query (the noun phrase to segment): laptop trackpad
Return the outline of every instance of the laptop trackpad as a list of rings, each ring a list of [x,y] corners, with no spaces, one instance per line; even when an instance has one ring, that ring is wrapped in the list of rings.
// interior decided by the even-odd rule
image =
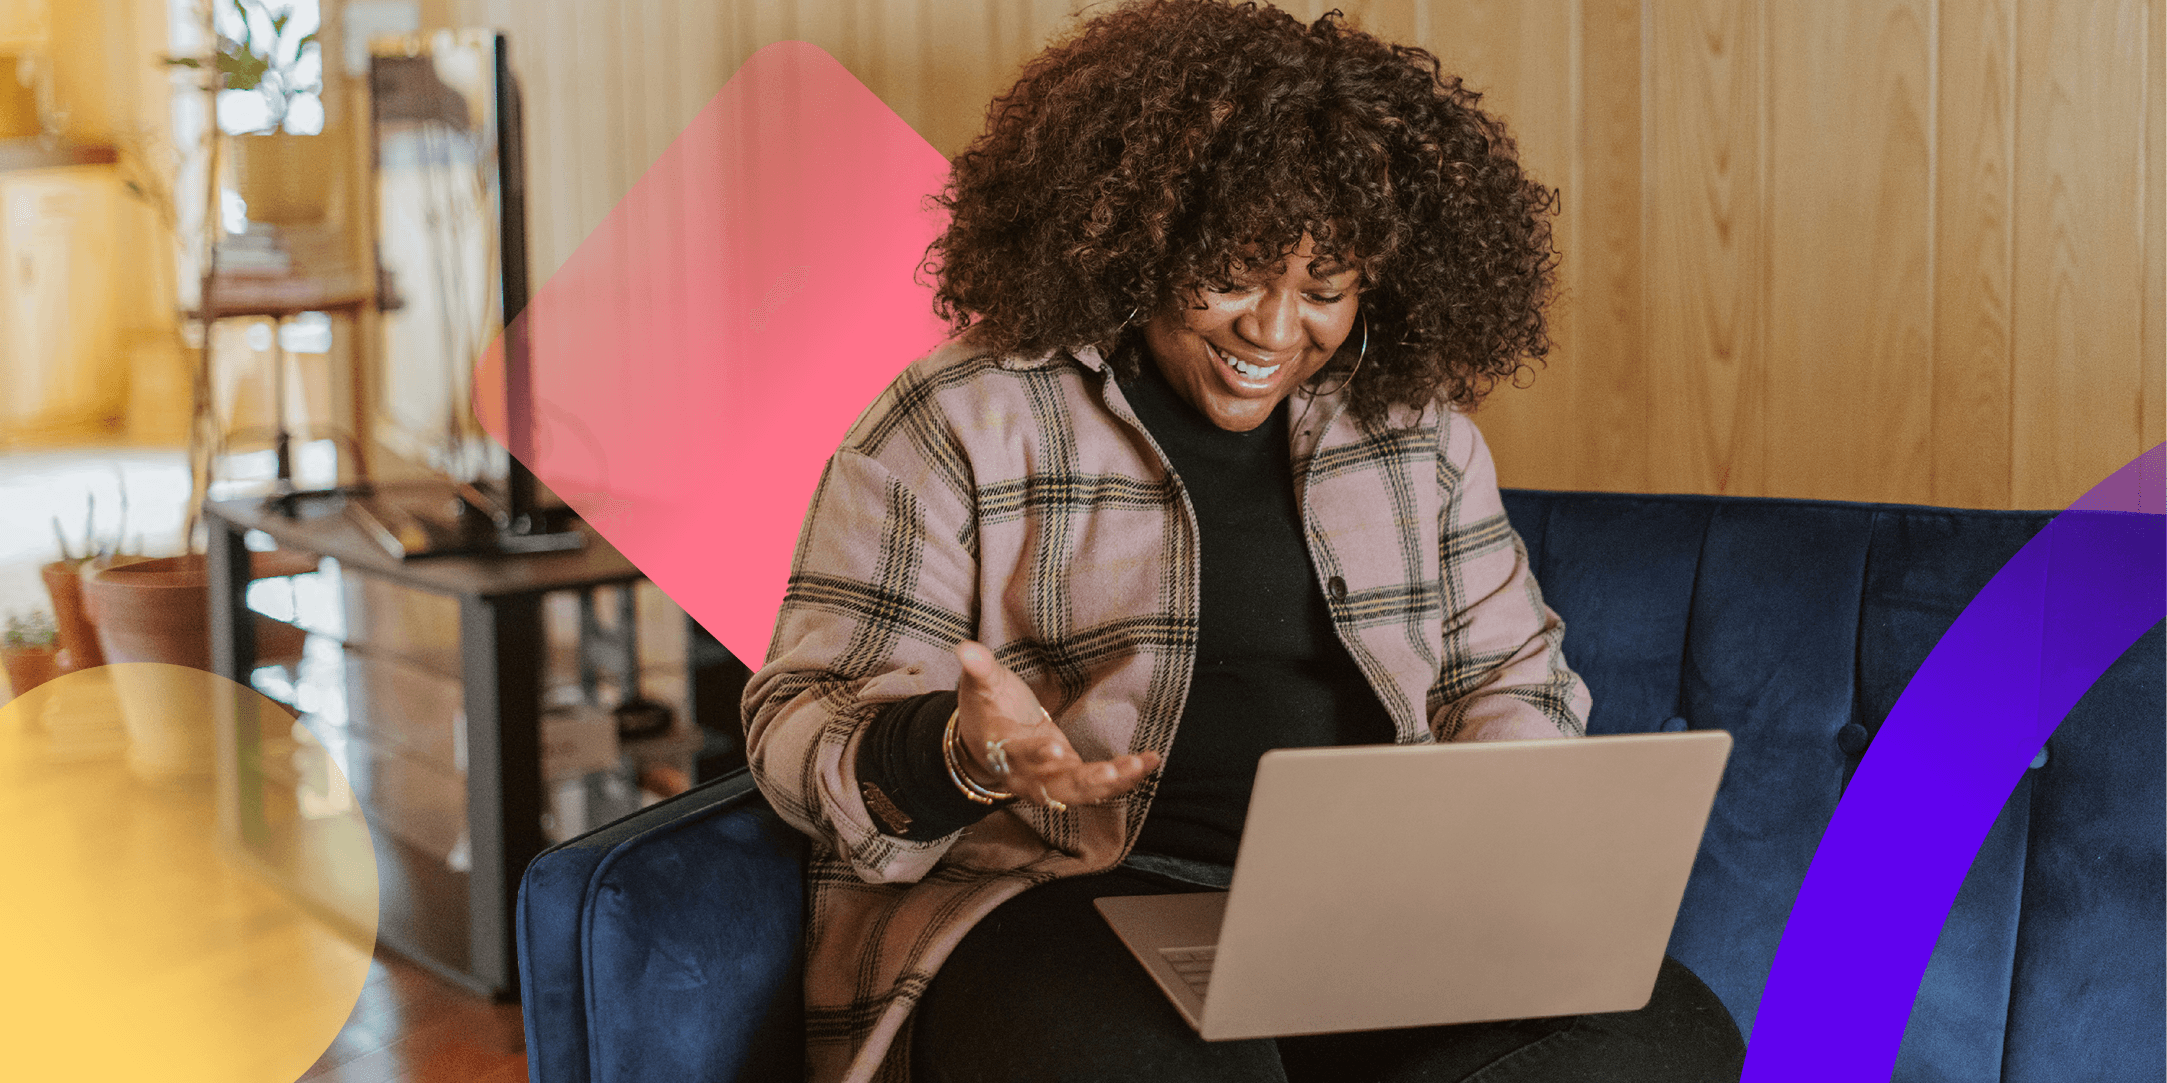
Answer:
[[[1108,923],[1132,948],[1155,952],[1160,948],[1216,945],[1228,895],[1224,890],[1176,894],[1098,898],[1094,903]]]
[[[1216,945],[1228,895],[1223,891],[1208,891],[1178,894],[1098,898],[1094,904],[1116,934],[1170,996],[1192,1027],[1201,1027],[1202,997],[1195,985],[1167,955],[1167,949],[1209,949]]]

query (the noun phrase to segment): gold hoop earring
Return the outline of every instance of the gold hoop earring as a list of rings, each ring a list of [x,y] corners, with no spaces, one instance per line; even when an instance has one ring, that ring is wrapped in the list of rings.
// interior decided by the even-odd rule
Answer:
[[[1310,391],[1308,395],[1311,399],[1328,395],[1333,395],[1345,390],[1357,373],[1366,355],[1367,341],[1367,317],[1365,312],[1363,316],[1363,332],[1356,363],[1339,385],[1328,391]]]

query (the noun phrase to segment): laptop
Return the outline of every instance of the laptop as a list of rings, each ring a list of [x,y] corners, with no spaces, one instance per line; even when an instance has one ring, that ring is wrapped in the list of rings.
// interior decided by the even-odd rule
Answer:
[[[1096,907],[1186,1019],[1208,1041],[1635,1010],[1648,1002],[1729,751],[1732,739],[1722,730],[1564,739],[1274,750],[1261,758],[1229,891],[1100,898]]]

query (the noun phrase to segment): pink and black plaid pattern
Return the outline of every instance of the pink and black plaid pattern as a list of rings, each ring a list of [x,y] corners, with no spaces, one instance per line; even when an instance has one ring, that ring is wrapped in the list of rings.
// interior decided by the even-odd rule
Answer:
[[[861,417],[829,463],[806,520],[767,662],[744,697],[753,772],[779,814],[815,839],[808,886],[806,986],[810,1079],[899,1081],[907,1077],[906,1020],[939,963],[975,922],[1028,885],[1113,867],[1131,846],[1153,794],[1151,780],[1123,800],[1059,813],[1016,805],[944,840],[916,844],[882,834],[855,783],[856,738],[882,703],[956,686],[953,644],[968,636],[984,642],[1034,690],[1086,759],[1171,747],[1194,659],[1200,578],[1196,532],[1180,488],[1094,349],[1017,359],[976,352],[967,336],[910,366]],[[1561,654],[1562,623],[1543,603],[1518,538],[1505,519],[1488,450],[1468,418],[1436,406],[1361,425],[1338,396],[1319,399],[1291,435],[1294,471],[1316,573],[1344,642],[1392,716],[1400,743],[1581,735],[1590,697]]]

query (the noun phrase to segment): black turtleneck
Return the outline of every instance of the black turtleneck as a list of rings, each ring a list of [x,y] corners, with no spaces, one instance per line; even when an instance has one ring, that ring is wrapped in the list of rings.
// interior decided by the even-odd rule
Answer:
[[[1260,427],[1247,433],[1222,430],[1180,396],[1147,357],[1138,378],[1120,383],[1136,414],[1172,464],[1195,513],[1201,544],[1200,630],[1194,676],[1175,739],[1136,850],[1231,866],[1234,860],[1260,755],[1273,748],[1388,743],[1395,735],[1388,715],[1339,640],[1308,552],[1294,490],[1289,448],[1289,403],[1283,402]]]
[[[1234,863],[1259,757],[1272,748],[1387,743],[1395,736],[1389,716],[1338,639],[1309,556],[1293,488],[1287,402],[1251,433],[1223,431],[1185,402],[1146,356],[1139,377],[1119,383],[1139,420],[1166,455],[1195,513],[1202,552],[1199,642],[1191,688],[1135,852],[1228,866]],[[990,810],[967,801],[947,777],[939,737],[956,693],[938,692],[890,704],[863,736],[855,771],[878,823],[898,838],[933,839],[967,826]]]

